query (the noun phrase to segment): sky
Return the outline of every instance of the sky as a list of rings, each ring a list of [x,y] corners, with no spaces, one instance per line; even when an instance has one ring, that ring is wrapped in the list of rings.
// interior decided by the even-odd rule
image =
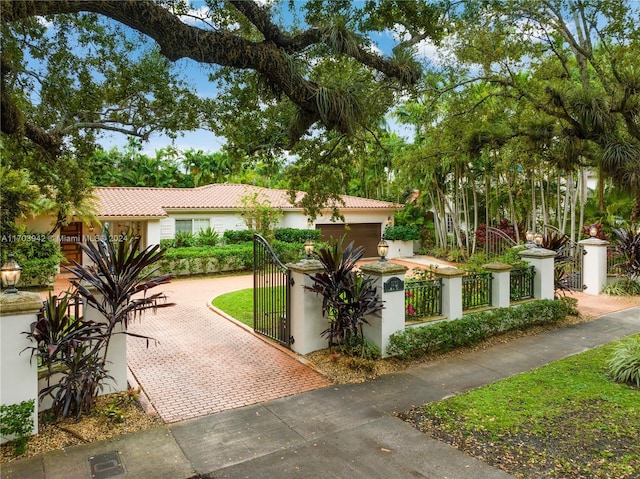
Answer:
[[[194,149],[209,152],[218,152],[225,142],[224,138],[215,136],[212,132],[205,130],[198,130],[182,133],[174,140],[165,135],[156,133],[150,136],[149,140],[142,145],[143,153],[153,156],[156,150],[171,146],[180,150]],[[208,68],[192,60],[183,59],[176,62],[176,68],[200,96],[207,97],[215,96],[216,88],[214,84],[208,81]],[[383,53],[389,53],[397,41],[392,32],[383,32],[372,37],[379,51]],[[121,134],[105,132],[100,142],[104,148],[108,149],[115,146],[121,149],[127,144],[127,137]],[[417,56],[420,58],[435,61],[438,49],[432,44],[426,41],[416,46]],[[414,132],[412,128],[398,124],[393,118],[387,118],[388,123],[391,129],[401,136],[408,139],[412,137]],[[192,2],[197,8],[189,13],[193,16],[202,18],[205,14],[202,2]],[[193,18],[183,17],[183,22],[196,25],[200,22]]]

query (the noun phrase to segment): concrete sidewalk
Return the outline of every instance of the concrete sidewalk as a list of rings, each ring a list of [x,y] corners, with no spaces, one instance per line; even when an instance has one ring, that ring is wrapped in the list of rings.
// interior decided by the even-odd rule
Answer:
[[[394,478],[477,479],[507,478],[511,476],[425,435],[393,415],[417,405],[454,395],[636,333],[640,333],[640,306],[603,316],[593,321],[518,339],[486,349],[460,354],[418,365],[401,372],[384,376],[374,381],[360,384],[333,386],[119,437],[112,440],[55,451],[33,458],[15,461],[2,467],[2,479],[38,479],[137,478],[170,479],[203,477],[210,478]]]

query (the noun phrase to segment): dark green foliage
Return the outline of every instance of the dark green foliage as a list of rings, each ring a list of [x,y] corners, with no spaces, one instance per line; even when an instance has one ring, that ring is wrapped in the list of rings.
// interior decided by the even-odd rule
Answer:
[[[196,246],[196,236],[191,232],[186,232],[176,232],[173,245],[177,248],[185,247],[189,247]]]
[[[322,334],[328,339],[329,347],[336,345],[345,346],[350,349],[358,345],[363,356],[366,352],[366,343],[363,332],[363,325],[368,323],[366,315],[379,315],[379,311],[383,308],[383,303],[379,300],[371,278],[366,278],[355,268],[358,260],[362,258],[363,250],[361,246],[354,248],[353,241],[344,247],[344,236],[342,238],[318,250],[314,255],[322,265],[324,271],[311,276],[314,286],[304,288],[323,297],[322,311],[324,316],[329,320],[329,327]]]
[[[220,242],[220,237],[219,233],[210,227],[205,228],[207,229],[200,230],[196,237],[196,241],[195,242],[197,246],[214,246]]]
[[[617,382],[626,383],[640,389],[640,338],[632,338],[621,343],[616,349],[608,364],[609,375]]]
[[[418,229],[413,226],[393,226],[385,229],[383,237],[387,240],[409,241],[414,240],[420,240],[420,234]]]
[[[640,231],[636,232],[631,228],[626,228],[614,229],[615,240],[614,244],[615,248],[615,254],[624,259],[619,264],[622,274],[632,278],[636,278],[640,277]]]
[[[563,301],[543,300],[526,303],[516,307],[503,308],[467,315],[462,318],[450,321],[442,321],[419,327],[406,329],[402,332],[394,333],[390,338],[390,343],[387,352],[392,355],[398,355],[404,357],[418,357],[432,353],[442,353],[456,348],[473,346],[485,339],[512,330],[523,330],[535,325],[550,324],[561,320],[570,314],[570,307]]]
[[[34,422],[33,419],[35,401],[33,399],[28,401],[24,401],[18,404],[6,405],[0,405],[0,436],[5,437],[13,437],[14,448],[14,452],[16,456],[23,454],[26,450],[26,445],[29,437],[33,431]]]
[[[308,229],[286,228],[276,228],[275,233],[275,240],[291,243],[301,243],[301,244],[310,239],[316,241],[320,240],[321,231],[317,229]]]
[[[48,286],[58,271],[58,267],[64,259],[59,244],[49,234],[32,231],[28,231],[16,236],[2,237],[1,250],[1,259],[4,264],[10,249],[14,254],[16,260],[22,269],[20,283],[22,287],[35,286]]]
[[[223,237],[226,244],[236,244],[241,243],[252,242],[254,233],[252,230],[246,229],[248,230],[228,230],[223,233]]]
[[[275,240],[288,243],[298,243],[303,244],[306,240],[311,239],[315,241],[319,240],[321,234],[321,230],[309,229],[285,228],[275,228]],[[254,230],[228,230],[223,233],[224,243],[231,244],[244,243],[253,241]]]

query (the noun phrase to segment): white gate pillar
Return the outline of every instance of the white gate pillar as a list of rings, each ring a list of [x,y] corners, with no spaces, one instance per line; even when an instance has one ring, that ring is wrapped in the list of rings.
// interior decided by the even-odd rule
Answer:
[[[495,262],[493,263],[485,264],[483,268],[492,273],[491,298],[491,306],[498,308],[510,307],[510,279],[512,266],[504,263]]]
[[[0,293],[0,372],[2,380],[0,386],[0,404],[5,405],[19,404],[24,401],[34,400],[34,407],[33,420],[34,424],[33,435],[38,433],[38,362],[36,358],[31,358],[30,350],[23,349],[36,345],[22,333],[29,332],[31,323],[36,321],[38,312],[43,308],[43,302],[41,297],[38,293],[20,292],[14,293]],[[7,439],[2,438],[1,442],[5,443]]]
[[[584,291],[586,294],[597,295],[602,291],[607,281],[607,247],[610,243],[607,241],[596,238],[591,238],[578,242],[584,247],[585,255],[583,262],[583,283],[586,287]]]
[[[322,296],[318,295],[306,290],[304,286],[314,286],[310,276],[323,271],[320,261],[313,259],[309,260],[305,259],[295,263],[285,265],[290,269],[293,281],[290,292],[291,296],[291,308],[290,312],[291,318],[291,334],[294,340],[290,348],[298,354],[305,354],[328,347],[328,340],[322,336],[322,332],[328,328],[329,324],[327,319],[322,316]]]
[[[445,267],[443,268],[436,268],[435,273],[436,277],[442,279],[442,289],[441,293],[442,301],[442,315],[446,316],[448,320],[460,319],[463,315],[462,286],[462,278],[466,273],[464,271],[454,267]]]
[[[534,299],[554,299],[555,284],[554,263],[556,252],[548,249],[534,247],[519,251],[519,255],[531,265],[535,268],[534,283]]]
[[[372,285],[377,289],[378,299],[385,303],[379,317],[369,315],[366,319],[370,323],[363,326],[364,336],[379,348],[383,358],[389,356],[386,352],[390,336],[394,333],[405,329],[405,299],[404,280],[407,267],[395,263],[378,261],[374,263],[364,265],[360,268],[363,274],[370,276],[374,279]]]

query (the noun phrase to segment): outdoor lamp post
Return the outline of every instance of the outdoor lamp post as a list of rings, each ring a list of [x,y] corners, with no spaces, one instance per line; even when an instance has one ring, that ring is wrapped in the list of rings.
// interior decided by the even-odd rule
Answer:
[[[1,277],[3,285],[7,288],[4,292],[10,294],[18,292],[16,285],[20,279],[21,273],[21,268],[16,261],[13,254],[9,254],[8,257],[7,262],[2,265],[0,272]]]
[[[387,253],[388,255],[389,246],[386,241],[382,238],[377,245],[377,252],[380,258],[379,262],[383,262],[387,261],[386,258]]]
[[[541,247],[543,242],[543,235],[540,233],[536,233],[534,237],[534,241],[537,248]]]
[[[589,231],[590,236],[591,238],[595,238],[596,237],[598,232],[597,228],[595,224],[591,224]]]
[[[531,230],[527,230],[526,235],[526,242],[528,246],[529,246],[533,245],[534,241],[534,232]]]
[[[306,259],[309,260],[312,258],[312,254],[314,250],[314,241],[310,239],[308,239],[304,244],[304,250],[306,254]]]

